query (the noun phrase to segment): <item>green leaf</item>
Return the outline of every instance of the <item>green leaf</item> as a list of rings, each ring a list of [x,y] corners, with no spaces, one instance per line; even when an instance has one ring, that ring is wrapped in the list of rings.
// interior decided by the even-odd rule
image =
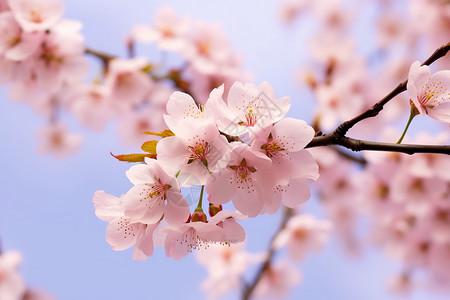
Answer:
[[[159,141],[152,140],[154,141],[148,141],[144,143],[141,147],[142,150],[151,154],[156,155],[156,146],[158,142]]]
[[[135,154],[129,154],[115,155],[111,153],[110,154],[118,160],[120,161],[131,162],[143,162],[145,161],[145,157],[154,158],[156,158],[156,155],[150,154],[139,154],[141,153]]]

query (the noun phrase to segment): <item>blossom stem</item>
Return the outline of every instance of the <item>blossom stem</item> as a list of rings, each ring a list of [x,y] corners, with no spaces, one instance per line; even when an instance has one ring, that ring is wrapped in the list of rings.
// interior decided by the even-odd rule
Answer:
[[[195,210],[196,211],[203,211],[202,208],[202,202],[204,190],[204,185],[202,185],[200,193],[199,200],[198,204]]]
[[[416,108],[412,103],[411,105],[411,109],[409,118],[405,128],[401,136],[397,142],[396,144],[401,144],[402,141],[410,125],[410,124],[413,119],[418,113]]]

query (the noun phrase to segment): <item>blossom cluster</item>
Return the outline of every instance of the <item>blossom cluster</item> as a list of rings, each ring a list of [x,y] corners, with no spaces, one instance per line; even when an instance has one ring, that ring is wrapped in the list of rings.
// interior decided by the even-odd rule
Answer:
[[[10,84],[10,98],[25,102],[46,119],[48,124],[37,132],[40,153],[63,157],[73,154],[79,150],[82,140],[82,135],[69,133],[68,128],[62,119],[62,112],[69,111],[84,128],[99,132],[112,120],[118,120],[118,132],[124,144],[130,146],[143,141],[142,132],[148,130],[158,130],[164,127],[163,116],[167,99],[176,90],[185,90],[196,96],[199,102],[204,103],[211,89],[226,83],[228,89],[234,81],[249,77],[242,70],[239,56],[233,52],[228,39],[219,26],[193,21],[183,16],[178,16],[170,7],[164,7],[154,13],[154,26],[139,25],[129,35],[129,43],[153,43],[162,51],[175,53],[184,60],[181,67],[173,66],[163,62],[151,61],[143,56],[124,59],[86,48],[81,32],[82,24],[76,21],[63,19],[64,5],[61,0],[7,0],[0,8],[0,29],[3,33],[0,39],[0,84]],[[85,82],[88,72],[88,62],[84,54],[96,55],[103,63],[102,69],[89,84]]]
[[[38,134],[42,137],[40,152],[54,153],[57,157],[65,154],[59,149],[63,149],[68,153],[72,153],[80,145],[81,137],[77,135],[67,133],[67,128],[56,119],[59,108],[68,106],[67,99],[68,91],[80,83],[87,73],[88,65],[84,57],[84,38],[79,32],[83,24],[72,20],[62,19],[64,4],[58,0],[11,0],[2,5],[0,12],[0,29],[2,33],[0,40],[0,84],[10,83],[10,98],[24,101],[45,117],[50,120],[50,125],[40,130]]]
[[[332,225],[327,221],[319,220],[308,214],[297,214],[288,221],[284,230],[282,230],[274,241],[274,249],[279,250],[287,248],[290,260],[286,258],[275,261],[262,276],[255,288],[255,297],[277,299],[285,297],[301,280],[302,276],[294,264],[305,259],[308,254],[321,251],[329,236]],[[217,244],[205,249],[198,251],[196,257],[198,262],[208,270],[208,278],[201,283],[202,288],[211,300],[225,295],[231,291],[244,288],[242,278],[250,267],[255,264],[262,263],[267,257],[268,253],[261,253],[253,254],[246,251],[243,243],[227,246]]]
[[[243,241],[246,234],[237,221],[267,213],[272,214],[278,211],[281,204],[293,209],[310,198],[309,179],[318,179],[318,167],[310,153],[303,149],[313,138],[315,131],[303,121],[291,118],[284,118],[290,107],[288,97],[277,99],[271,85],[265,81],[259,85],[236,83],[229,89],[227,101],[223,101],[224,85],[213,90],[205,104],[198,106],[192,97],[182,92],[173,92],[167,103],[167,114],[163,116],[169,130],[159,134],[163,138],[156,142],[155,155],[145,157],[145,163],[131,167],[126,175],[135,186],[124,195],[118,198],[100,191],[95,194],[94,199],[97,217],[109,222],[106,236],[111,247],[116,250],[123,250],[135,244],[134,258],[142,259],[152,255],[155,240],[164,240],[165,255],[178,259],[184,257],[194,248],[202,247],[215,242],[229,244]],[[189,204],[180,191],[180,186],[187,187],[201,186],[200,198],[196,210],[191,214]],[[202,201],[204,190],[208,195],[210,219],[203,212]],[[221,209],[231,201],[237,211]]]
[[[370,215],[373,241],[382,248],[387,255],[402,261],[404,267],[398,278],[403,278],[402,283],[392,287],[399,292],[410,292],[413,286],[425,283],[436,289],[446,290],[450,281],[450,274],[448,266],[450,243],[449,237],[450,223],[450,208],[449,204],[450,194],[450,157],[434,154],[419,154],[413,157],[399,154],[387,153],[368,153],[366,156],[368,160],[368,165],[359,178],[361,185],[369,188],[359,190],[364,212]],[[433,138],[426,134],[422,134],[416,137],[416,142],[437,143],[448,141],[448,135],[442,134]]]

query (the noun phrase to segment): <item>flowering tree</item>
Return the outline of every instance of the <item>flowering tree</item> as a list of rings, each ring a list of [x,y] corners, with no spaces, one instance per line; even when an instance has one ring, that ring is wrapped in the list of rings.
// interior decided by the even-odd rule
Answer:
[[[133,247],[132,259],[143,261],[154,255],[155,249],[162,247],[167,257],[180,260],[196,250],[198,263],[207,269],[208,277],[200,285],[209,298],[218,298],[234,290],[243,298],[284,298],[303,278],[293,264],[322,249],[333,233],[349,253],[356,253],[364,241],[356,230],[361,214],[369,221],[369,233],[375,245],[400,262],[403,268],[388,283],[392,291],[406,294],[423,283],[448,293],[450,250],[450,151],[448,131],[450,120],[450,72],[448,68],[450,5],[447,1],[419,0],[399,4],[392,1],[365,1],[366,6],[348,10],[352,3],[337,1],[310,1],[292,0],[280,2],[281,21],[289,25],[308,17],[317,30],[308,41],[310,56],[298,76],[303,86],[309,89],[317,104],[309,122],[288,116],[293,102],[290,98],[275,96],[283,91],[267,82],[253,83],[222,27],[185,16],[166,6],[155,11],[151,24],[136,25],[130,31],[125,44],[127,58],[111,55],[107,49],[92,49],[83,39],[80,22],[63,19],[64,5],[60,0],[0,0],[0,62],[2,83],[9,84],[11,98],[25,101],[47,121],[48,125],[39,131],[39,152],[63,158],[75,153],[81,145],[82,136],[68,132],[62,116],[67,113],[88,129],[101,132],[110,121],[117,121],[118,132],[124,144],[141,149],[129,154],[110,154],[119,161],[134,163],[125,174],[133,186],[119,197],[100,190],[93,195],[96,216],[107,223],[106,240],[113,250],[124,250]],[[47,299],[52,296],[27,291],[17,271],[18,254],[0,255],[0,291],[6,299]],[[252,253],[245,249],[246,232],[242,224],[274,213],[280,216],[280,223],[264,252]],[[370,48],[372,58],[363,57],[356,49],[351,28],[358,25],[357,15],[371,10],[376,27],[372,28],[377,39]],[[439,133],[411,135],[408,130],[417,115],[438,122]],[[323,220],[301,210],[302,204],[310,199],[312,186],[329,219]],[[174,59],[160,61],[141,55],[138,49],[148,43]],[[410,114],[402,133],[391,127]],[[95,63],[89,64],[88,56],[100,63],[90,79],[88,73]],[[437,65],[441,70],[433,72],[430,65]]]

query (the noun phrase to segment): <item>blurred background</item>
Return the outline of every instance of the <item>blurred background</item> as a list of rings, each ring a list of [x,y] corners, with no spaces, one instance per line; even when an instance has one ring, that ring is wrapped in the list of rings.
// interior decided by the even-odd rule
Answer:
[[[200,299],[205,297],[198,284],[206,277],[206,271],[197,264],[192,254],[178,262],[166,258],[163,249],[156,249],[155,254],[145,262],[131,261],[132,250],[117,252],[111,250],[104,238],[106,223],[95,217],[92,199],[94,192],[101,189],[118,196],[132,187],[124,173],[131,165],[117,161],[108,154],[134,152],[139,146],[127,148],[121,145],[114,122],[99,134],[84,130],[70,115],[64,116],[72,129],[83,134],[84,142],[80,152],[70,157],[60,160],[47,156],[39,156],[36,151],[36,129],[45,122],[26,105],[9,100],[6,88],[0,89],[0,237],[3,250],[18,250],[23,253],[24,261],[21,270],[28,286],[46,289],[59,299],[77,300],[152,299]],[[82,21],[86,46],[125,57],[124,40],[135,23],[150,24],[153,12],[164,4],[173,7],[177,13],[207,22],[220,23],[232,42],[233,49],[242,55],[244,68],[252,73],[254,82],[270,81],[278,96],[290,96],[293,107],[288,115],[311,122],[313,102],[310,93],[300,90],[297,73],[306,58],[305,39],[315,29],[304,25],[287,27],[280,22],[277,12],[280,4],[276,1],[205,1],[112,1],[100,0],[86,1],[66,0],[65,18]],[[386,258],[377,248],[367,247],[357,256],[348,256],[332,237],[322,253],[311,255],[298,266],[303,275],[303,282],[291,292],[288,299],[341,299],[352,300],[399,299],[386,290],[387,278],[400,270],[400,263]],[[242,222],[247,234],[247,249],[254,254],[266,250],[272,232],[278,225],[279,216],[266,216]],[[304,206],[303,210],[324,217],[317,200],[314,196]],[[430,295],[418,288],[409,299],[448,299],[444,296]],[[360,27],[361,34],[367,36],[359,45],[361,52],[373,42],[370,35]],[[149,55],[150,60],[158,60],[156,52],[145,53],[138,48],[138,54]],[[224,298],[239,299],[238,293],[233,293]]]

